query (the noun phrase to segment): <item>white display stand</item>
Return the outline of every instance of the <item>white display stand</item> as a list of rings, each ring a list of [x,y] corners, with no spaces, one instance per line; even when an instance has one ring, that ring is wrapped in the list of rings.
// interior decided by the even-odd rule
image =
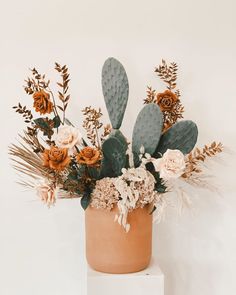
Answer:
[[[87,280],[87,295],[133,295],[131,294],[140,295],[164,295],[164,276],[158,265],[154,260],[146,270],[140,272],[129,274],[108,274],[97,272],[88,267]]]

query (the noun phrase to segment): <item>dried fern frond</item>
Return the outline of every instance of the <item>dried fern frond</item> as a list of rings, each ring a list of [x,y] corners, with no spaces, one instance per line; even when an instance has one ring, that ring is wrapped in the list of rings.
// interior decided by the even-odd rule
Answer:
[[[216,143],[215,141],[209,145],[205,145],[203,149],[195,148],[192,152],[187,155],[186,162],[186,166],[185,173],[181,176],[184,178],[190,178],[193,174],[197,173],[201,173],[202,171],[199,165],[207,160],[207,158],[215,156],[223,151],[223,147],[222,143]]]
[[[62,82],[57,82],[57,84],[61,89],[61,91],[58,91],[58,95],[59,99],[63,104],[63,106],[57,106],[63,113],[63,124],[65,121],[65,112],[67,108],[70,97],[70,96],[68,93],[69,86],[68,85],[70,80],[69,77],[70,75],[68,71],[68,67],[66,65],[62,66],[58,63],[55,63],[55,67],[56,71],[60,73],[62,80]]]

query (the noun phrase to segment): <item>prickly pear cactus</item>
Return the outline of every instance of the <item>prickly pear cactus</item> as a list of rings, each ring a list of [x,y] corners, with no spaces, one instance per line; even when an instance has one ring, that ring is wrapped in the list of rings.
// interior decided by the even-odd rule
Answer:
[[[110,173],[116,177],[117,176],[121,175],[121,169],[125,167],[126,163],[126,151],[122,145],[119,140],[114,137],[111,137],[104,141],[104,142],[102,146],[103,156],[104,154],[104,159],[105,159],[102,165],[105,165],[105,167],[102,167],[103,170],[108,171],[111,169]],[[109,165],[107,168],[106,166],[109,163]]]
[[[161,135],[162,128],[163,124],[163,116],[158,105],[153,103],[145,105],[141,111],[138,116],[134,127],[132,139],[132,150],[136,158],[140,153],[140,149],[143,145],[145,152],[152,155],[155,151],[159,142]]]
[[[119,141],[122,145],[125,151],[127,150],[128,146],[127,140],[120,130],[114,129],[116,130],[112,130],[109,136],[109,138],[114,137],[119,140]]]
[[[110,120],[112,125],[113,129],[119,129],[122,123],[122,122],[127,104],[129,92],[129,87],[127,75],[123,66],[119,61],[114,58],[108,58],[105,62],[103,66],[102,73],[102,85],[103,93]]]
[[[180,150],[183,154],[188,154],[194,147],[196,143],[198,135],[198,130],[197,126],[193,121],[189,120],[184,120],[186,121],[180,121],[175,124],[163,134],[158,145],[154,155],[155,157],[159,157],[160,155],[165,153],[167,149],[176,149]]]
[[[112,168],[110,161],[109,162],[108,158],[103,157],[101,162],[101,166],[100,170],[99,179],[101,179],[105,177],[115,177],[115,174]]]

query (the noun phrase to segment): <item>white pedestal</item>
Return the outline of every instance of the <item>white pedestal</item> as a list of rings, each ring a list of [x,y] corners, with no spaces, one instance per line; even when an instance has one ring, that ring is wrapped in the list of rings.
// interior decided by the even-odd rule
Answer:
[[[133,295],[131,294],[140,295],[164,295],[164,275],[155,261],[152,261],[149,267],[145,270],[140,272],[129,274],[117,274],[119,275],[101,273],[93,270],[88,267],[87,282],[87,295]]]

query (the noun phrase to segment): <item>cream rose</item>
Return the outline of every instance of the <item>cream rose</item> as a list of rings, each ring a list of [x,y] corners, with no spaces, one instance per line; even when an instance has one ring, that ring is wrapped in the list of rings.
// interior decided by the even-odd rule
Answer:
[[[165,180],[173,179],[180,177],[184,172],[186,165],[183,153],[181,151],[168,149],[163,155],[163,157],[159,159],[156,159],[152,161],[156,171],[160,172],[160,177]]]
[[[78,145],[82,143],[82,136],[77,128],[76,128],[72,126],[63,126],[58,129],[58,132],[59,133],[55,134],[54,139],[56,146],[60,148],[67,148],[71,153],[73,150],[74,146],[78,144]]]

